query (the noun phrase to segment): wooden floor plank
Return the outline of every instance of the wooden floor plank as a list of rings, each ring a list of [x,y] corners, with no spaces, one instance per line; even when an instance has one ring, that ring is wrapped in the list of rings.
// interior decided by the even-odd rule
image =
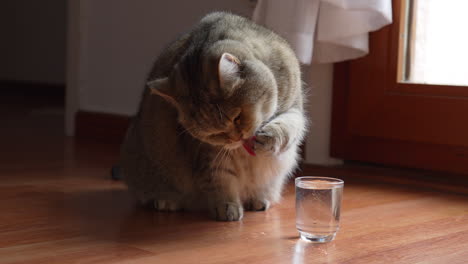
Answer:
[[[152,254],[143,250],[120,244],[108,241],[98,241],[91,239],[80,237],[63,240],[55,240],[50,242],[34,243],[26,245],[4,248],[0,248],[0,262],[6,264],[29,263],[64,263],[68,262],[75,263],[114,263],[121,260],[132,259],[132,260],[147,256],[151,256]]]
[[[468,231],[464,231],[413,243],[391,249],[369,254],[344,262],[349,264],[358,263],[416,263],[421,262],[426,263],[431,260],[434,263],[466,263],[467,259],[466,257],[468,245]],[[446,256],[451,254],[451,257],[454,262],[446,262],[449,260],[442,256]],[[459,258],[453,259],[453,258],[455,254]]]

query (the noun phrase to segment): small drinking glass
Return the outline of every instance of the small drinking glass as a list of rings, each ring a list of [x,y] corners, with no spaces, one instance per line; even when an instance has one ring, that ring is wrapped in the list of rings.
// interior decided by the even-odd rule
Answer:
[[[296,227],[299,232],[302,239],[310,242],[321,243],[329,242],[333,240],[339,228],[340,214],[343,187],[344,183],[341,179],[322,177],[315,177],[308,176],[304,177],[299,177],[295,179],[296,200]]]

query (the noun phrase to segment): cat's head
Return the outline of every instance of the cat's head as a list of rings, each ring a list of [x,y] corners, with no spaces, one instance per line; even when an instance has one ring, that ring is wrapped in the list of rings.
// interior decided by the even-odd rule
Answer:
[[[187,59],[180,62],[168,77],[150,81],[148,85],[152,93],[162,97],[177,109],[179,122],[192,136],[204,142],[230,149],[236,148],[242,145],[242,140],[252,137],[262,124],[272,117],[277,107],[277,92],[275,78],[269,69],[262,63],[256,60],[246,60],[242,61],[237,57],[229,53],[224,52],[218,55],[206,55],[199,64]]]

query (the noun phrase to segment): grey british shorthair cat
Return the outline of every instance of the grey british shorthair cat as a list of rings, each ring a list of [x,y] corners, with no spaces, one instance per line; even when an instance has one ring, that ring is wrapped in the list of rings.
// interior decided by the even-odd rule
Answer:
[[[286,41],[271,31],[237,15],[217,11],[206,16],[189,33],[184,35],[167,47],[157,60],[149,76],[148,81],[138,113],[132,121],[121,149],[121,171],[130,191],[143,203],[152,203],[157,210],[209,210],[216,220],[234,221],[242,218],[244,210],[266,210],[271,204],[279,201],[283,184],[298,164],[298,148],[305,134],[306,124],[303,107],[303,94],[299,63]]]

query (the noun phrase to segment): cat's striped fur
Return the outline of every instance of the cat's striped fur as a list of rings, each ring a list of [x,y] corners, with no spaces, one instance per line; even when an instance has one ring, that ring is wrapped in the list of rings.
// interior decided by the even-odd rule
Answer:
[[[217,220],[238,220],[242,218],[244,209],[253,210],[266,210],[270,204],[279,201],[283,184],[296,167],[298,158],[298,147],[303,138],[306,128],[306,120],[303,107],[303,92],[298,61],[287,43],[275,33],[256,24],[245,18],[222,12],[217,12],[208,15],[191,31],[169,45],[157,60],[148,78],[149,83],[145,90],[138,114],[133,118],[121,151],[121,166],[124,177],[130,190],[134,192],[140,201],[154,203],[157,210],[189,210],[208,209]],[[256,135],[255,147],[256,156],[251,156],[242,147],[242,142]]]

